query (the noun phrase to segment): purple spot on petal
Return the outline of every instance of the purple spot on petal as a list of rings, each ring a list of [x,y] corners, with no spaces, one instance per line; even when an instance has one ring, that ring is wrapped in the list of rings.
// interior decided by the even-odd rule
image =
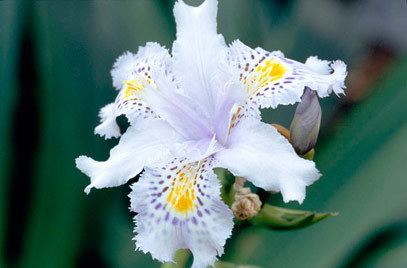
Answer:
[[[210,207],[212,208],[210,209],[216,213],[220,213],[221,212],[213,207]]]
[[[200,205],[203,206],[203,202],[202,201],[198,196],[197,199]]]

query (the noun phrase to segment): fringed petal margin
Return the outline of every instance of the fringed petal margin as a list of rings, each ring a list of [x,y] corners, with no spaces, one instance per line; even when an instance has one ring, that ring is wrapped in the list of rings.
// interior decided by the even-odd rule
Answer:
[[[92,187],[99,188],[118,186],[125,183],[130,179],[134,177],[141,172],[144,167],[159,164],[171,157],[171,147],[180,140],[179,135],[167,123],[160,119],[151,119],[141,122],[135,126],[130,126],[125,134],[121,138],[119,144],[111,150],[109,159],[105,161],[96,161],[89,157],[85,156],[79,156],[76,160],[76,167],[91,178],[91,183],[86,187],[85,192],[88,193]]]
[[[279,51],[269,52],[260,48],[252,49],[241,42],[237,40],[230,45],[229,58],[231,64],[237,67],[240,71],[240,80],[245,86],[248,103],[255,103],[258,107],[265,108],[275,108],[279,105],[293,104],[299,102],[305,87],[309,87],[313,90],[317,91],[320,97],[326,97],[333,91],[337,94],[344,93],[343,89],[345,88],[344,81],[347,74],[346,65],[341,61],[327,62],[329,61],[322,61],[315,57],[311,57],[305,64],[287,58]]]
[[[220,167],[229,169],[236,176],[245,177],[255,185],[269,191],[281,192],[285,202],[296,200],[301,204],[305,197],[305,188],[318,179],[320,175],[313,162],[302,158],[297,155],[293,148],[285,138],[277,132],[275,128],[259,121],[248,118],[243,120],[231,131],[231,135],[228,143],[225,149],[218,152],[214,156]]]
[[[209,157],[198,162],[189,163],[187,158],[177,159],[159,169],[147,169],[132,187],[132,191],[129,196],[131,200],[131,210],[137,213],[135,217],[135,239],[137,248],[146,253],[151,253],[152,257],[162,262],[173,262],[174,253],[178,249],[190,249],[194,258],[193,267],[206,267],[214,264],[216,257],[222,255],[226,239],[231,235],[233,224],[231,211],[220,198],[220,184],[213,170],[213,159]]]
[[[168,50],[156,43],[149,42],[144,47],[140,47],[138,53],[134,54],[127,52],[118,58],[115,63],[111,72],[114,86],[119,92],[114,103],[109,104],[102,108],[99,114],[101,122],[95,129],[95,133],[107,139],[120,136],[120,130],[115,120],[119,116],[124,114],[132,125],[139,118],[153,118],[157,117],[155,113],[143,99],[143,91],[146,86],[156,87],[155,83],[152,77],[153,72],[157,70],[167,70],[169,73],[169,63],[170,57]]]

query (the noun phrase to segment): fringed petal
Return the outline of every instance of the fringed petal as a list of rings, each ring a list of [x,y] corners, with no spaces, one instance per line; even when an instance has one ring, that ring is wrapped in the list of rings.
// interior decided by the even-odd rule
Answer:
[[[230,63],[238,67],[240,74],[240,80],[245,86],[248,103],[253,103],[259,107],[264,108],[275,108],[279,105],[293,104],[299,102],[305,87],[309,87],[313,90],[317,91],[320,97],[326,97],[333,91],[337,94],[343,93],[345,88],[344,81],[347,74],[346,65],[341,61],[327,62],[314,57],[309,58],[306,64],[301,63],[284,57],[280,51],[268,52],[260,48],[252,49],[239,41],[234,41],[230,47]]]
[[[157,116],[143,99],[142,94],[146,86],[156,87],[155,83],[152,77],[152,73],[157,70],[168,70],[170,56],[167,50],[156,43],[149,42],[144,47],[140,47],[138,53],[134,54],[127,52],[118,58],[115,63],[111,72],[114,86],[119,92],[114,103],[109,104],[101,109],[99,115],[101,119],[101,123],[95,129],[95,133],[107,139],[120,136],[120,131],[115,121],[116,117],[124,114],[132,125],[138,118],[156,118]]]
[[[113,137],[116,138],[120,137],[121,133],[120,134],[120,129],[116,122],[115,104],[114,103],[110,103],[102,108],[99,113],[100,121],[101,123],[95,128],[94,133],[97,134],[106,139],[109,139]]]
[[[194,258],[193,267],[206,267],[214,264],[216,257],[222,255],[226,239],[230,236],[233,225],[231,210],[220,200],[220,185],[216,176],[212,171],[213,159],[207,158],[197,162],[190,162],[185,158],[175,160],[161,168],[155,169],[147,169],[132,187],[132,191],[129,196],[131,200],[131,210],[137,213],[135,217],[135,239],[137,248],[145,253],[151,253],[152,257],[162,262],[173,262],[173,256],[177,249],[190,249]]]
[[[218,68],[221,62],[225,58],[226,46],[223,37],[217,33],[217,24],[216,20],[217,12],[217,0],[206,0],[198,7],[193,7],[186,4],[182,1],[176,1],[174,8],[174,12],[177,28],[177,37],[172,47],[174,74],[179,77],[181,87],[190,100],[204,117],[208,118],[213,117],[214,109],[216,100],[215,95],[219,89],[214,84],[213,78],[218,74]]]
[[[215,154],[215,158],[221,167],[229,169],[234,175],[244,177],[251,181],[255,185],[270,191],[281,192],[285,202],[294,200],[302,203],[305,197],[305,188],[318,179],[320,175],[313,162],[299,157],[286,139],[275,130],[273,126],[248,118],[242,121],[236,127],[232,129],[230,138],[225,149]]]
[[[168,158],[172,157],[171,153],[171,149],[174,143],[181,141],[179,135],[166,123],[162,120],[158,119],[150,119],[142,122],[136,126],[130,126],[125,134],[121,138],[119,144],[111,150],[109,159],[105,161],[96,161],[89,157],[85,156],[81,156],[76,159],[76,167],[91,178],[91,183],[86,187],[85,192],[88,193],[92,187],[99,188],[118,186],[125,183],[142,171],[145,166],[153,166],[167,160]]]

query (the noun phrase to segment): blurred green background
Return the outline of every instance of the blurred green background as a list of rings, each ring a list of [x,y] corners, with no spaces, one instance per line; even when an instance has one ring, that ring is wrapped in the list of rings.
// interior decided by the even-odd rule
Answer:
[[[175,36],[175,25],[172,13],[173,1],[138,0],[130,1],[0,1],[0,267],[159,267],[159,263],[151,260],[151,256],[134,250],[132,216],[128,210],[128,186],[93,191],[87,196],[83,191],[89,179],[75,168],[74,159],[82,153],[101,160],[107,158],[109,150],[118,141],[106,141],[93,135],[93,129],[98,123],[98,109],[115,98],[109,72],[115,58],[128,49],[134,52],[147,41],[157,41],[170,48]],[[315,160],[324,177],[309,188],[304,205],[283,204],[279,195],[273,195],[269,203],[310,210],[340,212],[338,216],[304,229],[290,232],[274,231],[252,227],[235,229],[232,238],[227,241],[226,252],[222,260],[239,264],[250,264],[262,267],[407,267],[407,14],[406,2],[402,0],[383,1],[379,0],[219,0],[218,28],[228,42],[238,38],[251,46],[260,46],[267,50],[281,50],[289,57],[302,61],[312,54],[331,60],[342,59],[348,64],[349,71],[347,96],[340,98],[333,96],[321,100],[323,119]],[[263,112],[265,121],[289,126],[295,107],[291,106]]]

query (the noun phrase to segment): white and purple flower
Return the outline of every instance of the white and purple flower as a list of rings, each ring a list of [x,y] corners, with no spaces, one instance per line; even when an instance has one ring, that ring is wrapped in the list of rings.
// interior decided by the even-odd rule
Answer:
[[[183,248],[190,249],[194,257],[193,267],[205,267],[213,264],[218,256],[222,255],[226,239],[231,235],[233,224],[233,214],[220,198],[220,183],[213,171],[214,166],[229,169],[234,175],[246,178],[255,185],[270,191],[281,192],[285,202],[294,200],[301,203],[305,197],[305,188],[318,179],[320,175],[313,162],[299,157],[289,142],[270,125],[261,122],[259,108],[274,108],[280,105],[294,104],[300,100],[306,86],[323,98],[332,92],[343,93],[346,66],[342,61],[328,62],[312,57],[304,64],[285,58],[281,52],[268,52],[260,48],[252,49],[237,40],[227,47],[221,34],[217,34],[217,0],[207,0],[198,7],[191,7],[181,1],[175,2],[174,13],[177,25],[177,37],[172,48],[172,55],[163,47],[156,43],[148,43],[135,54],[127,52],[117,59],[112,71],[113,85],[119,92],[115,101],[100,110],[101,123],[94,132],[106,138],[120,137],[120,130],[116,123],[116,117],[124,113],[131,125],[121,137],[118,145],[112,149],[108,160],[99,162],[83,155],[76,159],[76,166],[92,179],[86,190],[122,185],[143,171],[138,182],[134,183],[130,195],[132,211],[137,212],[135,219],[136,247],[162,262],[173,261],[175,250]]]

